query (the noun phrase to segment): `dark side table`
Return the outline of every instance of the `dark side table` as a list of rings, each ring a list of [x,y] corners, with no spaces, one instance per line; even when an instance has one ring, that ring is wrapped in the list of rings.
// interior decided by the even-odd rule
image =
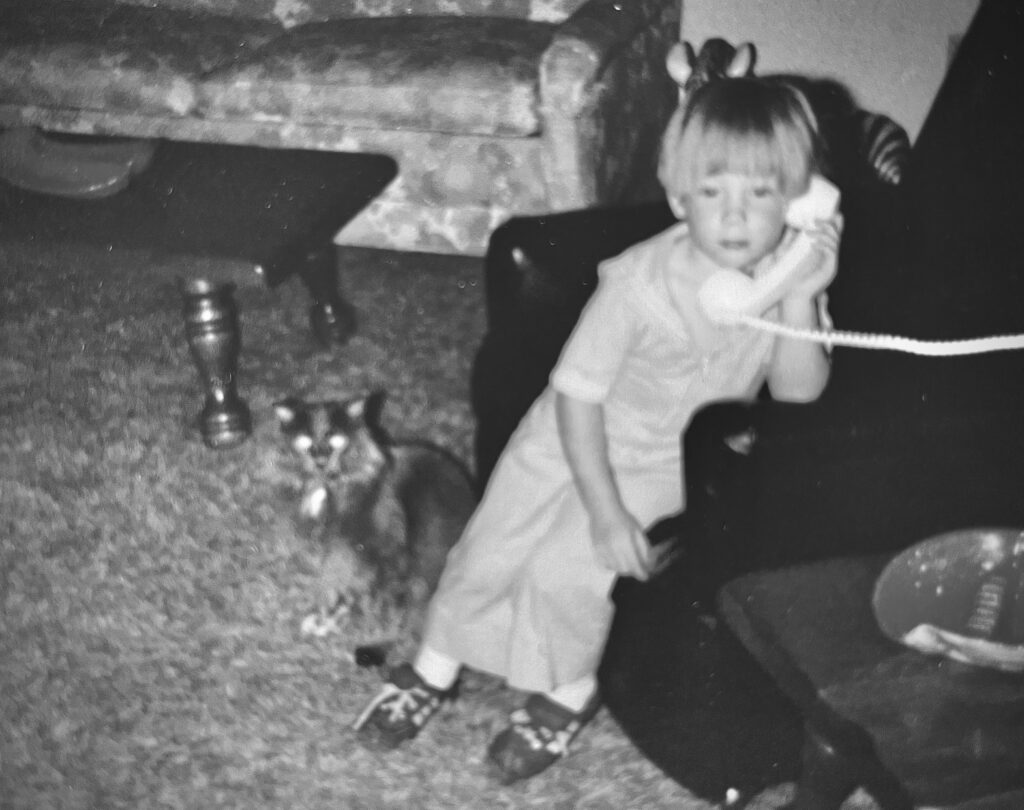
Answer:
[[[0,182],[0,233],[14,233],[44,242],[71,241],[98,244],[106,247],[155,249],[169,253],[250,261],[271,288],[297,274],[311,295],[311,326],[321,344],[344,343],[356,327],[354,313],[339,291],[333,235],[395,175],[395,165],[389,158],[315,151],[163,141],[159,143],[150,166],[133,178],[125,191],[103,199],[73,199],[34,193]]]
[[[877,626],[871,603],[875,581],[888,560],[888,556],[830,561],[747,575],[724,585],[717,598],[720,615],[742,643],[800,711],[805,723],[803,763],[793,808],[801,810],[834,810],[858,785],[866,788],[883,808],[939,807],[966,810],[1024,809],[1024,677],[919,654],[885,637]]]

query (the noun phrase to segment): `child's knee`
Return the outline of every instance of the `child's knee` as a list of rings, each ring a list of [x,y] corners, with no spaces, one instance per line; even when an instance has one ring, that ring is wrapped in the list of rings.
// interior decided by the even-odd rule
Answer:
[[[569,561],[564,553],[555,546],[549,546],[537,551],[527,562],[523,571],[523,580],[525,584],[542,592],[564,589],[566,585],[566,577],[569,571]]]
[[[530,559],[523,572],[523,585],[536,599],[581,602],[601,601],[607,597],[614,574],[606,571],[591,557],[583,557],[570,548],[553,544],[541,550]]]

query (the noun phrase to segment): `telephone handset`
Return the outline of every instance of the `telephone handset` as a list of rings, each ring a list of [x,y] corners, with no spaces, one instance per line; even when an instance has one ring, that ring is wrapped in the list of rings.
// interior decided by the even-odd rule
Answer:
[[[824,329],[799,329],[759,317],[784,296],[794,271],[813,249],[813,238],[805,232],[813,227],[816,220],[831,218],[838,210],[840,191],[823,177],[813,175],[806,193],[791,201],[786,214],[787,223],[798,231],[793,243],[777,263],[762,276],[755,280],[738,270],[722,270],[714,273],[697,292],[698,301],[709,319],[719,324],[740,324],[783,336],[833,346],[897,351],[932,357],[965,355],[1024,349],[1024,334],[1002,335],[959,340],[929,341],[894,335],[883,335]]]
[[[830,218],[838,211],[840,191],[824,177],[813,175],[807,192],[790,202],[786,215],[786,223],[799,231],[786,253],[761,277],[754,279],[738,270],[723,270],[715,273],[704,283],[698,293],[698,299],[706,315],[715,323],[734,323],[742,316],[758,316],[781,299],[791,279],[793,272],[813,250],[813,239],[805,231],[815,226],[816,220]]]

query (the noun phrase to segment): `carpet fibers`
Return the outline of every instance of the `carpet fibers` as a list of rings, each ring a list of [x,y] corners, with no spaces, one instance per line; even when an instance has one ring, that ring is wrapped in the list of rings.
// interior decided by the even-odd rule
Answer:
[[[670,808],[709,808],[638,754],[606,711],[602,712],[564,764],[521,786],[501,788],[488,781],[482,753],[516,699],[490,678],[469,676],[457,704],[443,713],[414,746],[386,757],[360,749],[349,727],[379,684],[380,673],[353,665],[351,647],[388,631],[388,617],[368,617],[320,640],[300,636],[300,621],[311,605],[312,559],[293,525],[294,477],[274,425],[271,403],[285,394],[342,395],[380,387],[390,392],[385,421],[392,434],[432,438],[468,460],[472,433],[467,372],[483,327],[479,262],[363,251],[342,251],[346,291],[360,310],[361,330],[351,344],[330,354],[316,350],[306,325],[306,294],[296,282],[267,291],[243,268],[136,252],[10,242],[0,247],[0,514],[0,805],[4,808]],[[210,451],[201,442],[194,422],[203,394],[185,342],[176,278],[199,274],[234,278],[244,334],[239,389],[254,413],[255,434],[236,450]]]

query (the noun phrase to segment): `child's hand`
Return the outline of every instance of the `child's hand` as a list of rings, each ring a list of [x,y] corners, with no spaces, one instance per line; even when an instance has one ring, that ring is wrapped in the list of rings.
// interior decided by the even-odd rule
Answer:
[[[666,553],[672,549],[661,545],[654,547],[648,542],[644,529],[633,517],[623,510],[616,510],[607,516],[591,518],[591,532],[596,556],[605,567],[623,576],[628,576],[643,581],[662,569],[667,561]]]
[[[814,240],[815,248],[804,263],[805,267],[796,274],[796,280],[787,293],[786,298],[810,300],[821,294],[833,281],[837,270],[839,246],[844,224],[842,215],[837,213],[834,217],[817,220],[815,229],[804,232]]]

